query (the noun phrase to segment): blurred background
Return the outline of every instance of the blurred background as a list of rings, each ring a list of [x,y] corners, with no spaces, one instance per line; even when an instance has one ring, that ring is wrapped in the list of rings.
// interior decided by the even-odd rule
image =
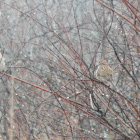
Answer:
[[[0,51],[5,59],[6,67],[5,71],[0,73],[0,140],[89,140],[87,139],[96,140],[136,140],[140,139],[140,117],[139,113],[140,109],[140,0],[134,0],[81,0],[6,0],[0,2]],[[106,59],[108,63],[114,72],[112,84],[105,82],[104,83],[95,78],[95,73],[99,60]]]

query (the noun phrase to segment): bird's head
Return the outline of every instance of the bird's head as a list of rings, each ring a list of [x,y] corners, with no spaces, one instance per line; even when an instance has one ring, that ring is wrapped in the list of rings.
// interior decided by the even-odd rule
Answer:
[[[107,63],[107,61],[105,60],[100,60],[99,63],[99,65],[106,65]]]

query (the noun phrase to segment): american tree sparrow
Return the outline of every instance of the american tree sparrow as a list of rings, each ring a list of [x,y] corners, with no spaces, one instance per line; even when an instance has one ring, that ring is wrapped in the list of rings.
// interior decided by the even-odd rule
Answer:
[[[101,81],[104,82],[110,81],[111,82],[112,81],[112,77],[114,72],[112,69],[112,67],[111,69],[106,60],[100,60],[98,65],[97,68],[96,72],[95,73],[96,78]]]

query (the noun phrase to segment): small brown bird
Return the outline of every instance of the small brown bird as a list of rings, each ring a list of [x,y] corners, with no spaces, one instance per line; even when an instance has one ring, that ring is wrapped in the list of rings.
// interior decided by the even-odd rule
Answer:
[[[106,60],[100,60],[96,71],[95,74],[96,78],[101,81],[103,82],[112,81],[112,77],[114,72],[112,69],[112,67],[111,69]]]
[[[5,59],[1,53],[0,51],[0,72],[5,71],[6,67],[5,63]]]

